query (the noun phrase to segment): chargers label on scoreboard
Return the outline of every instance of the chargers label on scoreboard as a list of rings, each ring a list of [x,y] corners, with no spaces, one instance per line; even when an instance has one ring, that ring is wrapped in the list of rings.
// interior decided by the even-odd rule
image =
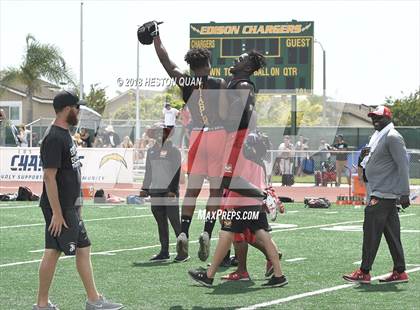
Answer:
[[[267,66],[254,73],[253,79],[258,89],[263,90],[294,94],[299,93],[312,93],[313,85],[313,59],[314,23],[310,21],[291,21],[293,22],[245,23],[208,23],[190,24],[190,48],[205,48],[210,50],[212,54],[211,63],[212,67],[210,75],[214,76],[229,79],[230,73],[229,69],[232,65],[235,58],[244,53],[251,50],[257,50],[265,56]]]

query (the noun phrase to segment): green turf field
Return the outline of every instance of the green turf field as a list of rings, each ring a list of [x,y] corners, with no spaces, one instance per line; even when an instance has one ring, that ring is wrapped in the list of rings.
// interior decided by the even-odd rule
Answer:
[[[358,267],[354,263],[360,260],[361,248],[363,209],[345,206],[334,206],[328,210],[304,209],[302,204],[289,204],[285,215],[280,216],[274,224],[290,224],[289,228],[273,227],[273,237],[284,254],[282,266],[290,284],[282,288],[262,289],[260,284],[264,283],[265,260],[262,254],[253,249],[249,250],[248,268],[253,281],[236,283],[221,283],[220,276],[231,270],[220,270],[213,288],[198,287],[188,277],[186,270],[206,265],[197,258],[198,245],[196,241],[203,226],[201,221],[194,219],[191,231],[190,254],[192,258],[189,262],[181,264],[167,263],[150,265],[147,260],[159,251],[156,225],[148,206],[119,206],[87,204],[84,209],[84,217],[89,235],[93,243],[93,264],[98,288],[109,298],[125,304],[127,309],[232,309],[276,301],[268,308],[310,309],[418,309],[420,296],[420,206],[412,206],[401,216],[402,235],[408,270],[412,270],[409,284],[385,285],[374,284],[366,286],[347,285],[340,276]],[[36,299],[37,285],[37,271],[42,252],[44,230],[42,214],[36,204],[15,202],[0,204],[0,309],[29,309]],[[76,271],[74,258],[60,260],[51,292],[51,299],[63,309],[84,309],[85,293]],[[373,270],[373,276],[386,274],[392,267],[392,261],[383,239]],[[335,226],[341,226],[348,231],[326,230]],[[170,252],[176,251],[173,243]],[[172,232],[171,241],[176,242]],[[213,240],[212,245],[213,249],[217,241]],[[213,237],[217,237],[217,227]]]

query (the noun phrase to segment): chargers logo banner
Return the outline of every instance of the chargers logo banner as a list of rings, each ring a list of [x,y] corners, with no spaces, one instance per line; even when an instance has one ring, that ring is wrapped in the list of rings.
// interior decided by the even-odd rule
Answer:
[[[97,183],[132,183],[133,179],[132,168],[133,170],[133,149],[120,149],[116,148],[112,149],[103,148],[99,149],[87,148],[78,148],[77,151],[79,159],[82,165],[81,170],[82,178],[82,182]],[[0,181],[11,181],[18,182],[23,181],[42,182],[43,178],[42,164],[40,156],[39,148],[0,147]]]

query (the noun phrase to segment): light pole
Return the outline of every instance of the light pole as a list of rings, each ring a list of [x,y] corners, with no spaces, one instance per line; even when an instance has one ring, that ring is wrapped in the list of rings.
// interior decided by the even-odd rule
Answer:
[[[323,103],[322,120],[322,124],[325,125],[326,123],[326,52],[322,45],[320,41],[315,40],[314,42],[319,44],[323,52]]]
[[[83,99],[84,96],[83,91],[84,90],[83,83],[83,2],[81,2],[80,11],[80,73],[79,92],[79,98],[82,99]]]
[[[139,88],[139,82],[138,84],[139,78],[139,60],[140,62],[139,55],[139,42],[137,39],[137,63],[136,70],[137,68],[136,75],[136,115],[135,134],[135,140],[137,141],[141,138],[140,133],[141,126],[140,119],[140,107]]]

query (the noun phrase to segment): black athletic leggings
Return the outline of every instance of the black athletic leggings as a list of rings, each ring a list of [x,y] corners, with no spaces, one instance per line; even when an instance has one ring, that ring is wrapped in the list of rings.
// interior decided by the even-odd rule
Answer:
[[[160,195],[157,197],[154,195],[152,199],[151,209],[158,226],[159,239],[161,246],[161,253],[165,254],[169,254],[169,235],[168,218],[170,222],[176,236],[177,238],[180,233],[181,229],[179,210],[179,197],[173,198],[164,197],[164,195]]]

